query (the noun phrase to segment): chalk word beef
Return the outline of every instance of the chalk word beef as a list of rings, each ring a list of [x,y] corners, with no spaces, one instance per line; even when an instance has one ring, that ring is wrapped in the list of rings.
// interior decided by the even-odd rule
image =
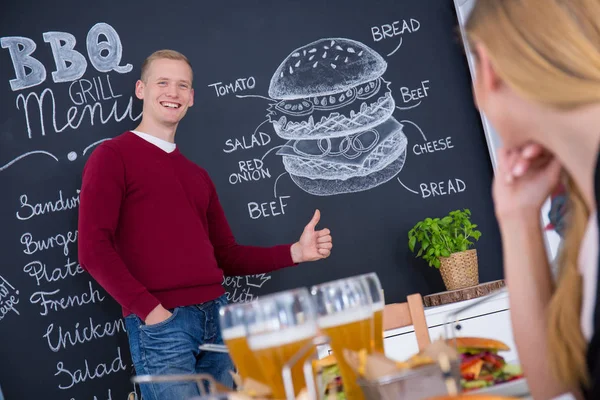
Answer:
[[[248,90],[254,89],[256,85],[255,77],[250,77],[248,78],[243,78],[237,79],[234,83],[230,83],[224,84],[222,82],[218,82],[208,85],[208,87],[214,87],[217,97],[225,96],[225,95],[243,91]]]
[[[249,214],[252,219],[264,218],[272,216],[284,215],[287,204],[285,200],[290,198],[290,196],[280,196],[277,201],[264,202],[262,203],[252,202],[248,203],[248,208]]]
[[[401,87],[400,91],[402,95],[403,102],[408,103],[420,100],[428,96],[428,90],[430,89],[429,85],[429,80],[425,80],[421,82],[421,86],[416,89],[410,89],[407,87]]]

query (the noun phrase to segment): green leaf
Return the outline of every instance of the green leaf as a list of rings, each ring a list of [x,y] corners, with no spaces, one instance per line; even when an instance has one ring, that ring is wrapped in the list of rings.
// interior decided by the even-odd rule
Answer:
[[[448,257],[452,254],[446,249],[444,249],[441,251],[441,255],[444,257]]]
[[[410,238],[409,245],[410,250],[414,252],[414,249],[416,244],[417,238],[414,236],[413,236]]]
[[[429,240],[425,239],[425,241],[424,239],[422,243],[422,247],[425,251],[430,245],[430,244]]]
[[[442,219],[442,221],[443,223],[448,224],[452,223],[453,219],[451,218],[453,217],[447,216]]]
[[[430,247],[427,251],[426,255],[427,254],[429,256],[434,255],[435,253],[435,249],[434,247]]]
[[[419,256],[420,258],[423,252],[423,248],[419,249],[419,250],[416,256],[418,258]]]
[[[439,269],[441,264],[439,259],[435,259],[434,261],[433,259],[433,266]]]

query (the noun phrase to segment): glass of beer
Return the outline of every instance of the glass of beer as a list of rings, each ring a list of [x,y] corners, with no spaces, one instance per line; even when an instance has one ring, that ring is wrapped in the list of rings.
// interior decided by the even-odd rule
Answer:
[[[283,399],[298,395],[301,390],[307,386],[303,370],[304,363],[313,352],[308,350],[291,368],[291,375],[294,393],[286,393],[283,377],[284,366],[302,349],[310,343],[317,335],[316,311],[309,292],[305,287],[264,296],[254,301],[250,302],[251,310],[246,318],[249,348],[253,351],[262,371],[266,384],[270,386],[274,399]]]
[[[247,332],[245,322],[245,316],[250,307],[248,303],[232,303],[220,308],[219,313],[219,319],[222,337],[226,346],[239,374],[243,380],[249,378],[265,384],[265,379],[263,376],[257,360],[249,347],[247,339]]]
[[[357,377],[351,367],[346,363],[343,353],[344,348],[355,351],[366,349],[368,353],[372,353],[371,339],[372,319],[373,313],[370,298],[362,281],[358,279],[342,279],[314,286],[310,289],[317,309],[319,327],[330,339],[331,347],[339,365],[345,394],[348,400],[364,400],[364,394],[356,381]]]
[[[377,352],[384,354],[385,352],[384,347],[383,324],[383,312],[385,304],[383,293],[380,281],[376,273],[375,272],[358,276],[358,279],[362,279],[363,282],[366,288],[372,304],[373,314],[372,338],[371,339],[372,349]]]

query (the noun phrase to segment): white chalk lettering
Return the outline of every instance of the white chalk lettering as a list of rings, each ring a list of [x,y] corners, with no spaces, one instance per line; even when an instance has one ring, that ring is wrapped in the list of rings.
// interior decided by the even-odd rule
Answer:
[[[234,303],[243,302],[248,302],[256,299],[255,295],[250,292],[250,288],[244,287],[246,288],[239,288],[235,287],[232,291],[227,291],[226,295],[228,302]]]
[[[19,311],[14,307],[19,303],[19,299],[17,296],[19,295],[19,291],[14,288],[7,280],[0,276],[0,321],[4,319],[4,318],[8,313],[13,312],[18,315],[20,315]]]
[[[404,103],[408,103],[420,100],[428,96],[428,90],[430,89],[429,84],[429,80],[421,81],[421,86],[416,89],[412,89],[412,90],[407,87],[401,87],[400,92],[401,90],[402,98]]]
[[[64,256],[69,256],[69,245],[76,243],[78,232],[76,229],[74,232],[68,232],[65,234],[57,234],[54,236],[41,240],[33,240],[32,234],[27,232],[22,235],[20,241],[25,247],[23,252],[28,255],[32,255],[39,251],[44,251],[56,247],[62,247]]]
[[[390,24],[384,24],[380,26],[371,27],[371,31],[374,42],[378,42],[387,38],[391,38],[406,33],[413,33],[419,30],[420,26],[420,21],[411,18],[410,20],[395,21]]]
[[[454,146],[451,142],[451,137],[446,137],[445,139],[441,139],[427,142],[423,144],[415,144],[413,147],[413,151],[415,155],[420,155],[442,151],[454,148]]]
[[[422,183],[421,182],[420,187],[422,198],[441,196],[455,194],[463,192],[466,190],[466,185],[464,181],[460,179],[451,179],[446,182],[444,181],[440,182]]]
[[[46,81],[46,69],[42,63],[32,56],[37,46],[33,40],[27,37],[15,36],[0,38],[0,44],[2,48],[8,48],[17,78],[10,80],[11,90],[16,91],[36,86]],[[88,56],[92,65],[100,72],[106,72],[115,71],[122,74],[130,72],[134,67],[130,64],[119,66],[122,56],[122,45],[118,34],[113,27],[105,23],[97,23],[90,29],[86,38],[86,45]],[[50,45],[56,67],[56,71],[52,73],[53,81],[57,83],[75,80],[84,75],[87,68],[87,61],[83,55],[74,49],[76,38],[68,32],[47,32],[42,34],[43,40]],[[102,37],[107,39],[103,41],[98,41]]]
[[[40,291],[33,293],[30,297],[30,302],[33,304],[39,304],[42,309],[39,314],[43,316],[47,315],[52,311],[57,311],[60,309],[66,309],[72,307],[78,307],[89,304],[102,302],[106,296],[102,296],[98,290],[93,288],[91,280],[88,284],[89,286],[89,292],[81,293],[83,294],[69,296],[57,299],[50,298],[60,293],[60,288],[50,292]]]
[[[253,288],[261,288],[265,283],[271,279],[271,276],[264,274],[255,274],[255,275],[228,277],[224,277],[223,282],[223,286],[227,287],[227,298],[229,302],[246,302],[254,300],[259,297],[252,293]]]
[[[112,337],[121,332],[126,331],[123,319],[122,318],[102,324],[94,322],[91,316],[88,321],[84,325],[77,322],[71,330],[64,329],[60,326],[55,327],[54,322],[49,325],[46,332],[43,336],[47,341],[48,346],[52,352],[57,352],[70,346],[75,346],[78,344],[82,344],[96,340],[108,336]]]
[[[54,376],[63,376],[67,378],[65,383],[60,383],[57,388],[65,390],[69,389],[80,383],[101,378],[105,376],[127,370],[126,364],[125,364],[122,359],[120,347],[117,347],[117,357],[109,364],[101,363],[94,367],[89,365],[88,361],[84,359],[84,367],[73,371],[66,369],[64,363],[61,361],[57,363],[57,371]]]
[[[62,190],[59,190],[57,200],[50,201],[42,203],[30,203],[28,195],[24,194],[19,197],[21,210],[16,213],[17,219],[24,221],[32,218],[36,216],[74,209],[79,206],[79,197],[80,189],[77,190],[77,195],[65,198],[64,199]]]
[[[36,285],[39,286],[43,283],[46,282],[50,283],[65,279],[68,277],[77,275],[85,272],[78,262],[69,260],[71,259],[67,257],[67,261],[63,266],[55,268],[49,272],[46,265],[39,261],[30,261],[23,269],[28,275],[36,279]]]
[[[54,94],[50,88],[45,88],[40,95],[34,92],[25,95],[21,93],[16,97],[16,108],[24,111],[27,126],[28,138],[31,139],[33,135],[33,131],[31,123],[30,108],[29,102],[34,98],[37,105],[38,114],[32,117],[34,121],[39,121],[40,135],[45,136],[45,126],[46,120],[43,107],[44,101],[46,98],[50,99],[52,112],[51,120],[55,132],[60,133],[68,128],[75,129],[79,128],[87,114],[89,114],[89,121],[92,126],[94,125],[96,113],[99,117],[99,122],[103,125],[112,120],[119,122],[128,117],[130,120],[135,121],[141,118],[142,112],[134,117],[133,114],[133,98],[130,97],[125,109],[120,116],[117,110],[119,102],[115,99],[107,115],[101,102],[97,102],[90,104],[86,104],[81,110],[76,106],[72,106],[67,110],[66,117],[66,123],[61,127],[57,125],[56,106]]]
[[[65,32],[46,32],[42,35],[45,42],[50,44],[54,58],[57,70],[52,73],[53,81],[57,83],[64,82],[68,82],[80,78],[85,72],[87,68],[87,62],[84,56],[74,49],[76,43],[76,39],[72,34]]]
[[[72,82],[69,87],[69,96],[72,102],[76,105],[81,105],[86,104],[89,102],[97,102],[103,100],[105,101],[117,98],[122,97],[122,94],[115,94],[113,90],[109,75],[105,75],[103,80],[101,76],[95,77],[90,80],[86,79],[82,79]]]
[[[97,23],[89,30],[86,40],[86,44],[89,58],[93,66],[100,72],[104,72],[115,71],[122,74],[130,72],[133,68],[132,64],[127,64],[123,66],[119,66],[122,56],[122,45],[118,34],[114,28],[108,24],[104,23]],[[98,41],[103,36],[108,40],[102,41]]]
[[[242,137],[241,141],[238,139],[227,139],[225,143],[225,149],[222,150],[226,153],[231,153],[238,149],[250,149],[255,146],[257,147],[264,146],[270,143],[271,139],[270,135],[266,133],[258,131],[260,132],[252,134],[248,142],[245,137]]]
[[[233,277],[224,277],[223,281],[223,285],[230,287],[241,287],[244,277],[240,276],[237,276]]]
[[[284,200],[289,199],[291,196],[280,196],[277,201],[266,202],[260,203],[252,202],[248,203],[248,208],[249,214],[252,219],[257,219],[261,217],[277,216],[285,214],[285,208],[287,205]]]
[[[263,162],[259,159],[252,159],[254,160],[242,161],[238,161],[239,172],[233,173],[229,177],[229,183],[233,185],[241,182],[256,181],[267,178],[272,178],[268,168],[264,168]]]
[[[235,81],[236,82],[223,84],[223,82],[218,82],[208,85],[208,87],[214,87],[217,97],[225,96],[225,95],[242,91],[254,89],[256,85],[255,77],[250,77],[248,78],[240,78]]]
[[[35,86],[40,84],[46,80],[46,70],[43,64],[35,58],[31,56],[37,47],[36,43],[31,39],[24,37],[4,37],[0,39],[0,44],[2,48],[8,48],[12,61],[15,72],[16,78],[10,80],[11,91],[16,91]],[[28,74],[26,67],[31,71]]]
[[[112,396],[111,389],[108,389],[108,393],[106,399],[107,400],[112,400]],[[100,398],[94,395],[93,400],[103,400],[103,397],[100,397]],[[130,393],[131,396],[135,396],[138,395],[134,392],[132,392],[133,394]],[[138,397],[131,397],[131,399],[136,400],[138,400]],[[70,400],[76,400],[76,399],[72,397]],[[130,397],[128,396],[127,400],[130,400]]]

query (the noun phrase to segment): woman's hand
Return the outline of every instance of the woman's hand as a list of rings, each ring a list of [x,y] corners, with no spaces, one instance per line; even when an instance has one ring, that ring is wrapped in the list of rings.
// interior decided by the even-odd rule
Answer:
[[[508,218],[539,217],[542,205],[559,183],[561,171],[561,165],[555,157],[540,145],[532,143],[516,149],[500,149],[498,153],[498,170],[493,185],[493,194],[496,216],[500,221]]]

